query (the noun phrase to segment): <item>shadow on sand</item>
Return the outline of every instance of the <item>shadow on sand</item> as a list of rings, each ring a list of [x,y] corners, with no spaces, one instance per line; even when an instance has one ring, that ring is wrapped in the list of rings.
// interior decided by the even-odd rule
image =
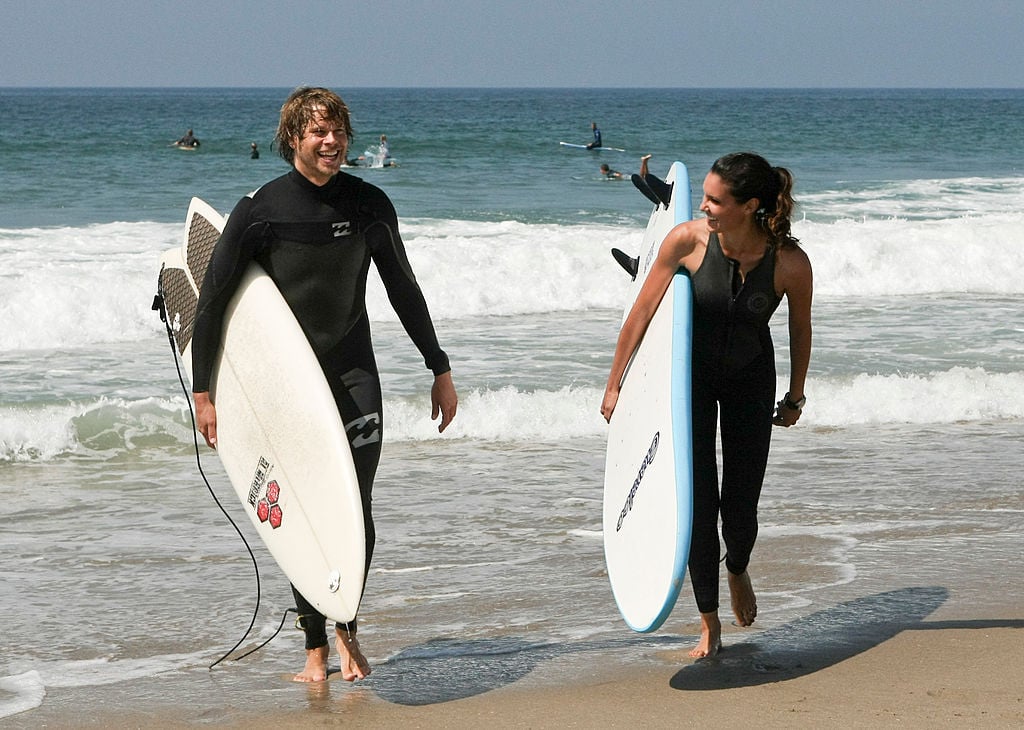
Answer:
[[[529,642],[517,637],[469,640],[433,639],[405,650],[374,667],[373,674],[363,683],[383,699],[396,704],[417,706],[441,703],[478,695],[512,684],[527,675],[542,662],[561,656],[608,650],[634,651],[642,647],[666,648],[679,645],[680,636],[630,635],[626,638],[566,644]]]
[[[821,670],[867,650],[906,630],[962,628],[1024,627],[1022,620],[990,620],[923,623],[923,619],[936,610],[948,597],[948,590],[939,586],[900,589],[853,600],[753,635],[748,642],[728,645],[717,657],[697,661],[680,669],[670,680],[670,687],[681,690],[706,690],[758,685],[790,679]],[[595,651],[678,647],[680,636],[633,635],[621,639],[565,644],[531,642],[514,637],[474,640],[434,639],[406,649],[375,667],[373,675],[365,681],[383,700],[402,705],[417,706],[441,703],[478,695],[515,683],[544,661],[560,656]]]
[[[716,657],[700,660],[680,669],[670,680],[670,687],[681,690],[709,690],[751,686],[787,680],[817,672],[868,650],[907,630],[980,629],[999,627],[1024,628],[1023,620],[996,620],[923,622],[924,618],[936,610],[948,597],[948,590],[940,587],[915,587],[896,590],[852,600],[757,634],[744,644],[730,645]]]

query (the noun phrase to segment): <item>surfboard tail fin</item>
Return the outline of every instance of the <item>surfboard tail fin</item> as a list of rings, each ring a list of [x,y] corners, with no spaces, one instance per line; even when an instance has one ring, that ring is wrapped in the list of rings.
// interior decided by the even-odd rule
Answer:
[[[651,188],[643,177],[635,173],[631,175],[631,181],[638,190],[649,200],[656,206],[660,205],[662,202],[660,199]]]
[[[612,248],[611,252],[614,258],[626,272],[630,274],[631,278],[635,279],[638,272],[639,264],[639,258],[630,256],[623,251],[617,248]]]
[[[674,183],[667,183],[656,176],[649,173],[645,177],[638,174],[632,174],[631,180],[636,188],[646,197],[657,206],[664,205],[667,209],[670,204],[672,193]]]
[[[658,199],[667,209],[670,205],[674,183],[670,184],[651,174],[648,174],[645,179],[648,186],[654,193]]]

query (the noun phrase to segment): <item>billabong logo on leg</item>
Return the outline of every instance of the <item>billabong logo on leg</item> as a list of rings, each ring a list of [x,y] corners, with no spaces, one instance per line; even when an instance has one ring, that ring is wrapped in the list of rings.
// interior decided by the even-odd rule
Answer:
[[[352,448],[356,448],[381,441],[380,418],[379,413],[375,412],[356,418],[345,425],[345,430],[349,435]]]

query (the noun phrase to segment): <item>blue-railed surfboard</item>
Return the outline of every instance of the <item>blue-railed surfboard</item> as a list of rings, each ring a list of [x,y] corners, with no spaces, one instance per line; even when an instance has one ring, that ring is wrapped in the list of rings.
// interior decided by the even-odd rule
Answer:
[[[603,499],[603,538],[609,578],[617,605],[628,626],[637,632],[650,632],[660,627],[673,608],[683,582],[689,550],[692,513],[691,354],[692,322],[692,290],[689,276],[682,268],[673,278],[641,342],[626,369],[617,404],[609,426]],[[655,204],[636,259],[615,251],[616,259],[634,275],[626,310],[627,315],[668,231],[692,217],[688,169],[680,162],[674,162],[664,182],[633,180]]]

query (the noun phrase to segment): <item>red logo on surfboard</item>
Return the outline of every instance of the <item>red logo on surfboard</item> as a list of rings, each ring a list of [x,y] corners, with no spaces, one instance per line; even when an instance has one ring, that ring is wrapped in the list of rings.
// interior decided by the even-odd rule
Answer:
[[[261,522],[269,522],[273,529],[279,528],[283,520],[283,510],[278,502],[280,497],[280,486],[276,480],[272,480],[267,484],[265,497],[257,502],[257,516]]]

